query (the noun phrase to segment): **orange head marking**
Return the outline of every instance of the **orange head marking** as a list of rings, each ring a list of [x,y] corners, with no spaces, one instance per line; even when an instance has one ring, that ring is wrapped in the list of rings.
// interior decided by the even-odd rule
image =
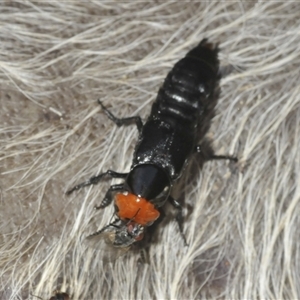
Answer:
[[[117,193],[115,197],[115,203],[118,208],[118,216],[122,219],[128,219],[139,224],[144,226],[151,225],[160,215],[159,211],[155,208],[153,204],[145,199],[130,193],[124,194]]]

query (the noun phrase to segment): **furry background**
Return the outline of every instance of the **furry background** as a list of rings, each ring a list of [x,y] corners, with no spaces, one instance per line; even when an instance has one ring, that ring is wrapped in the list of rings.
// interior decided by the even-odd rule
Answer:
[[[75,299],[193,299],[197,298],[244,299],[295,299],[300,297],[300,204],[300,153],[299,149],[300,111],[300,6],[298,2],[253,1],[149,2],[57,1],[3,1],[0,5],[0,84],[1,88],[0,161],[1,174],[0,249],[0,299],[38,299],[30,294],[49,299],[55,289],[66,291]],[[114,211],[113,206],[97,212],[92,207],[99,204],[111,181],[105,181],[96,186],[82,189],[68,197],[64,191],[107,168],[123,172],[129,169],[137,134],[135,126],[117,128],[102,112],[96,101],[98,97],[119,117],[139,115],[145,120],[162,82],[170,68],[204,37],[220,45],[220,61],[228,75],[221,80],[221,94],[209,135],[218,154],[236,154],[239,158],[238,166],[224,161],[206,163],[201,170],[196,159],[192,161],[173,193],[183,204],[185,216],[184,229],[190,247],[184,247],[174,219],[174,212],[167,204],[165,221],[159,225],[155,234],[156,240],[149,249],[148,262],[144,262],[139,252],[131,251],[112,263],[104,263],[100,248],[87,246],[84,237],[108,223]]]

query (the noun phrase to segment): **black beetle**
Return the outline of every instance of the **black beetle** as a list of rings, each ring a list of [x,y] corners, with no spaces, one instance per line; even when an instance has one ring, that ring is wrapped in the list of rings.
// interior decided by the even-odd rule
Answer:
[[[182,207],[170,194],[172,186],[178,179],[193,153],[202,151],[201,144],[208,129],[213,115],[218,93],[219,71],[218,48],[209,43],[205,38],[198,45],[187,53],[185,57],[177,62],[166,78],[163,85],[159,90],[156,100],[153,104],[149,118],[143,126],[140,116],[135,116],[121,119],[117,118],[98,100],[104,112],[116,125],[120,126],[135,123],[139,132],[139,138],[136,146],[130,171],[126,173],[119,173],[111,170],[93,177],[69,190],[67,194],[86,186],[96,184],[105,176],[124,179],[124,183],[112,185],[108,190],[99,208],[104,208],[113,201],[113,195],[116,191],[115,203],[117,219],[89,237],[103,234],[106,240],[115,247],[127,248],[143,238],[146,227],[151,226],[160,215],[159,209],[168,201],[177,209],[176,219],[183,237],[182,220],[183,220]],[[216,156],[212,150],[202,154],[206,160],[219,159],[227,159],[237,162],[237,158],[230,156]]]

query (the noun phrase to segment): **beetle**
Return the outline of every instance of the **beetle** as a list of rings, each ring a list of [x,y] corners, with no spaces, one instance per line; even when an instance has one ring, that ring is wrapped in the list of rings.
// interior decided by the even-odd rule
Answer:
[[[193,153],[200,153],[205,160],[226,159],[237,162],[237,158],[229,155],[216,155],[211,148],[207,154],[203,152],[201,141],[203,142],[213,116],[219,89],[218,84],[220,78],[219,71],[218,47],[210,43],[204,38],[198,45],[187,53],[185,57],[177,62],[167,76],[152,107],[150,115],[144,125],[139,115],[126,118],[118,118],[109,111],[99,99],[98,102],[105,114],[119,127],[135,123],[139,132],[139,136],[134,153],[131,167],[129,173],[121,173],[110,170],[93,177],[67,191],[67,195],[86,186],[98,184],[104,177],[125,179],[123,183],[111,185],[104,197],[98,209],[104,208],[114,201],[116,212],[116,219],[105,227],[91,235],[90,238],[100,235],[110,244],[115,247],[128,248],[133,244],[143,239],[146,229],[154,223],[160,215],[160,210],[168,200],[177,209],[176,218],[181,233],[186,243],[183,231],[183,214],[181,204],[169,194],[173,186],[179,178]]]

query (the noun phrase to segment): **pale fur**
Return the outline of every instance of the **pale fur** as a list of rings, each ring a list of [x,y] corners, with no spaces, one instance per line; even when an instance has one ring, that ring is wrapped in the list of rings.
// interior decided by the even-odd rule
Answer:
[[[48,300],[55,289],[66,291],[75,299],[295,299],[300,297],[300,237],[299,233],[300,163],[299,134],[300,122],[300,18],[300,5],[296,2],[230,2],[145,2],[59,1],[41,2],[26,1],[2,3],[0,7],[0,69],[1,101],[0,154],[1,190],[0,299],[36,299],[33,294]],[[196,156],[191,162],[174,191],[174,196],[180,196],[185,214],[184,230],[190,247],[184,247],[171,207],[166,206],[167,221],[160,225],[156,234],[159,240],[150,247],[148,264],[141,262],[139,253],[130,252],[113,263],[105,264],[100,249],[87,246],[85,237],[110,222],[114,209],[112,205],[101,212],[93,209],[101,200],[111,181],[107,181],[65,196],[66,190],[92,176],[108,169],[124,172],[129,170],[137,134],[135,126],[119,128],[105,116],[96,102],[97,97],[118,117],[140,115],[145,120],[162,82],[170,68],[204,37],[220,46],[220,59],[223,70],[232,70],[221,82],[221,93],[209,135],[218,154],[235,154],[240,158],[237,165],[224,161],[208,162],[198,172]]]

